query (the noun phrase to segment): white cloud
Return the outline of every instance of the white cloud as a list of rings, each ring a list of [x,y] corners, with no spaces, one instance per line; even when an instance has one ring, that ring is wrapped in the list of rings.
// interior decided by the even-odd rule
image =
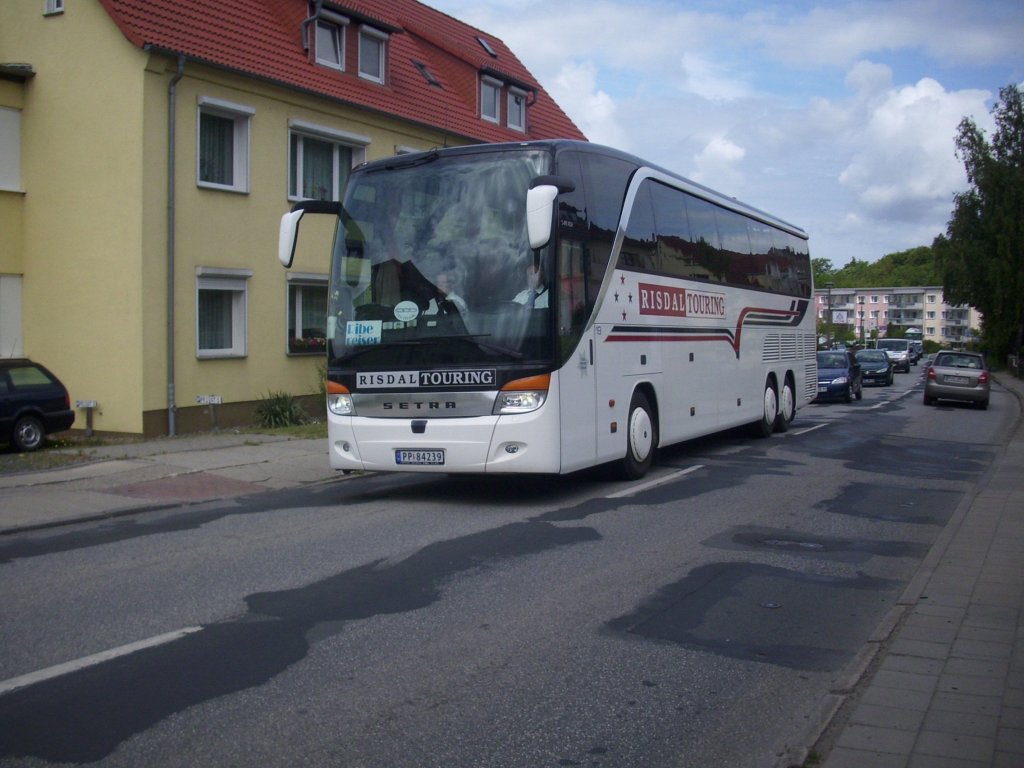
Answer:
[[[966,114],[984,114],[989,92],[975,90],[948,92],[936,80],[924,78],[914,85],[874,92],[869,100],[857,99],[851,115],[849,148],[852,152],[848,163],[838,178],[839,182],[856,194],[858,202],[868,214],[875,218],[911,222],[948,213],[953,194],[965,187],[966,179],[962,165],[954,154],[954,140],[958,125]]]
[[[716,136],[709,141],[694,159],[695,169],[692,175],[694,180],[702,183],[713,184],[719,187],[735,187],[738,183],[740,172],[738,166],[746,155],[746,150],[734,143],[724,136]]]
[[[564,64],[547,88],[552,97],[575,122],[580,129],[591,141],[622,147],[626,142],[626,132],[616,121],[617,106],[611,97],[597,87],[596,66],[591,63],[576,64],[569,62]]]

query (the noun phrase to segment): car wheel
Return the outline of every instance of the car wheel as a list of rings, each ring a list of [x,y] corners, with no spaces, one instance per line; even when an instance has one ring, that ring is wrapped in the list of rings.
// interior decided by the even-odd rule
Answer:
[[[19,451],[34,451],[42,445],[45,433],[42,423],[35,416],[24,416],[16,422],[12,435],[12,443]]]
[[[795,416],[795,396],[791,380],[787,378],[784,383],[782,388],[777,418],[775,424],[775,430],[781,433],[787,431]]]
[[[930,406],[934,404],[935,400],[931,397],[926,394],[923,397],[923,404],[926,406]]]
[[[890,371],[888,376],[887,385],[887,386],[891,386],[894,382],[894,375],[892,371]]]
[[[985,398],[985,400],[979,402],[978,405],[979,408],[984,410],[988,408],[989,404],[989,400]]]
[[[636,391],[633,396],[630,406],[627,424],[627,441],[626,454],[621,463],[622,474],[626,479],[633,480],[642,478],[653,465],[657,444],[657,428],[648,399],[642,391]]]

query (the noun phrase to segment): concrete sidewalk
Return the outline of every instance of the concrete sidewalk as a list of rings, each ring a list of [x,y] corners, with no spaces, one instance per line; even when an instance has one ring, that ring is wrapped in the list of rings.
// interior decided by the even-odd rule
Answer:
[[[326,439],[299,439],[254,433],[221,432],[81,449],[89,455],[86,461],[60,468],[34,472],[0,474],[0,534],[122,514],[139,509],[183,503],[196,503],[339,479],[345,476],[329,467]]]
[[[867,674],[855,674],[848,691],[838,691],[843,725],[826,730],[815,751],[824,757],[823,768],[939,768],[1024,767],[1024,428],[1018,423],[1009,445],[954,514],[887,620],[876,632],[861,658],[867,663]],[[996,381],[1021,398],[1024,391],[1021,381],[1004,374]]]

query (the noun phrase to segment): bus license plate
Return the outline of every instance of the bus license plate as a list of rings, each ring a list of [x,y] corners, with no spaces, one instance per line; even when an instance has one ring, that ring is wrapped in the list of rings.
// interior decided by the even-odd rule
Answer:
[[[444,465],[445,461],[445,454],[444,450],[421,450],[397,449],[395,452],[395,460],[397,465]]]

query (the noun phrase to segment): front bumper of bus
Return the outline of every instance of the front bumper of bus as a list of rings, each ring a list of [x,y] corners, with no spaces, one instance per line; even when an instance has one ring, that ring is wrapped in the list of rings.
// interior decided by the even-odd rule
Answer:
[[[525,414],[460,418],[404,419],[328,415],[328,429],[330,465],[333,469],[344,470],[468,473],[557,473],[560,469],[560,444],[557,406],[549,400],[537,411]]]

